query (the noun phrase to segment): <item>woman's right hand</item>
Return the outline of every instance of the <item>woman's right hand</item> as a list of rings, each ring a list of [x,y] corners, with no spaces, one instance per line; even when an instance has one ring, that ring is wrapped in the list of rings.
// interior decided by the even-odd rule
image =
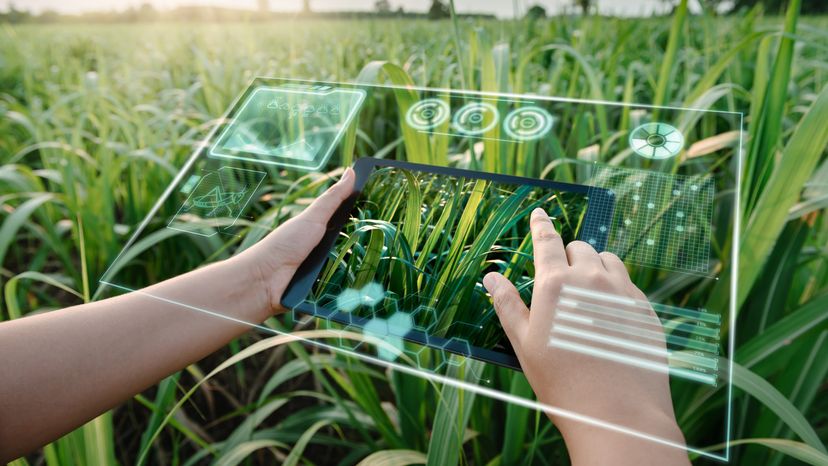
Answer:
[[[603,336],[613,338],[605,323],[629,319],[631,312],[642,327],[663,335],[660,322],[650,306],[615,306],[601,329],[590,325],[590,313],[578,315],[578,303],[589,304],[589,295],[627,298],[646,303],[646,297],[631,281],[625,266],[616,255],[606,252],[598,253],[586,242],[574,241],[565,246],[548,215],[541,209],[535,209],[530,220],[535,262],[535,280],[530,312],[514,285],[501,274],[493,272],[486,275],[483,282],[492,297],[497,314],[525,373],[539,400],[547,405],[608,423],[682,446],[685,441],[675,419],[667,372],[648,369],[591,355],[577,349],[585,347],[613,350],[614,355],[641,356],[637,352],[602,342]],[[566,415],[550,414],[551,418],[563,434],[574,464],[689,464],[686,451],[579,421]],[[667,368],[666,357],[658,355],[658,349],[666,350],[664,342],[626,334],[625,341],[649,348],[648,360]],[[559,309],[562,305],[566,309],[562,316]]]

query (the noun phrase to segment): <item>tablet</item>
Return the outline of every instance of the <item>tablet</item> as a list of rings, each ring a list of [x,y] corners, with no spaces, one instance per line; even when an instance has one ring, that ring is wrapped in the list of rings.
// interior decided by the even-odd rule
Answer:
[[[482,277],[491,270],[504,273],[528,300],[534,276],[529,218],[533,209],[544,207],[566,243],[577,238],[588,242],[599,251],[604,250],[614,207],[614,194],[610,190],[573,184],[363,157],[355,163],[355,188],[333,216],[322,241],[299,268],[283,296],[283,305],[298,312],[322,318],[380,337],[391,337],[517,369],[521,369],[482,284]]]

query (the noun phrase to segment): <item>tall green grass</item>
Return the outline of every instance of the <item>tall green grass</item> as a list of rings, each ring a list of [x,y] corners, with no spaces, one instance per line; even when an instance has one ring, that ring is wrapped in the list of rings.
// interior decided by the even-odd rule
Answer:
[[[699,106],[718,110],[746,111],[742,201],[742,231],[733,428],[735,464],[826,464],[828,347],[828,269],[826,265],[828,181],[825,146],[828,141],[828,20],[798,16],[798,1],[792,1],[785,18],[767,17],[758,9],[734,18],[689,17],[682,6],[671,19],[556,18],[529,22],[428,22],[370,21],[210,25],[74,26],[1,26],[0,37],[0,275],[3,292],[1,320],[93,299],[99,278],[197,143],[254,74],[471,88],[617,101]],[[561,436],[542,414],[312,350],[280,337],[268,340],[249,334],[218,354],[167,379],[113,413],[106,414],[19,464],[42,460],[47,464],[174,464],[283,462],[289,464],[559,464],[567,461]],[[356,132],[344,142],[393,157],[403,149],[423,163],[444,163],[450,156],[446,143],[410,133],[385,144],[381,117],[374,133]],[[706,397],[685,393],[676,405],[691,444],[716,446],[707,426],[722,424],[723,392]],[[267,214],[279,221],[299,208],[324,182],[310,179],[276,181],[294,186]],[[595,115],[595,139],[575,130],[560,152],[598,144],[598,158],[610,157],[607,115]],[[484,170],[540,175],[546,167],[533,166],[528,155],[518,152],[486,158]],[[207,259],[201,251],[190,251],[173,264],[137,264],[136,274],[152,278],[183,272]],[[524,378],[504,369],[490,369],[492,382],[524,396],[531,392]],[[710,291],[710,303],[724,302],[728,291],[724,286]],[[304,328],[300,323],[272,320],[267,324],[282,329]],[[627,127],[634,116],[623,114],[621,127]],[[396,97],[403,103],[414,98],[404,92]],[[732,145],[732,138],[709,142]],[[254,230],[241,247],[257,238]]]

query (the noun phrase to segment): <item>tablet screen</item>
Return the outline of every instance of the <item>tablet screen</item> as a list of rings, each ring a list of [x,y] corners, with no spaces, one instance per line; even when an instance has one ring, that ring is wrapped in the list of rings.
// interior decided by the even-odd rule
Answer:
[[[534,180],[539,185],[519,184],[492,180],[492,175],[456,176],[397,166],[382,166],[380,162],[369,175],[321,270],[308,298],[316,307],[311,313],[355,326],[370,333],[391,333],[419,343],[515,367],[517,363],[482,283],[483,276],[490,271],[504,272],[528,300],[534,276],[529,218],[533,208],[542,207],[547,211],[566,243],[583,236],[596,222],[600,223],[601,211],[589,208],[590,192],[586,187]],[[589,239],[600,249],[605,240]]]

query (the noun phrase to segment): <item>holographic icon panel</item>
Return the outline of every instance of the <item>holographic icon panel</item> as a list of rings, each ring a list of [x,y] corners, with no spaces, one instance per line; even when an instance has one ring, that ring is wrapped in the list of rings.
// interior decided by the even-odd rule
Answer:
[[[474,102],[466,105],[459,109],[455,114],[453,118],[453,125],[455,130],[462,134],[473,136],[481,135],[491,130],[498,124],[499,118],[499,112],[495,106],[486,102]]]
[[[678,129],[666,123],[647,123],[639,126],[630,133],[629,140],[630,146],[634,152],[643,157],[657,160],[668,159],[678,154],[684,145],[684,137]]]
[[[233,226],[258,189],[266,174],[259,171],[228,167],[225,166],[201,175],[191,175],[179,191],[187,196],[180,208],[168,224],[168,228],[184,231],[204,236],[212,236]]]
[[[447,130],[452,129],[458,136],[489,139],[485,134],[496,128],[500,121],[499,105],[510,103],[516,106],[504,118],[502,124],[504,136],[516,142],[523,142],[539,140],[549,133],[553,126],[554,118],[547,110],[526,100],[498,102],[490,102],[482,101],[467,103],[452,113],[449,99],[444,96],[439,98],[435,97],[424,98],[411,105],[405,114],[404,123],[416,131],[444,135],[453,135]],[[451,127],[444,126],[448,121],[451,117]],[[491,138],[500,141],[501,137]]]
[[[233,120],[225,128],[209,151],[211,157],[239,160],[309,170],[319,170],[326,164],[350,123],[358,112],[365,97],[365,91],[358,89],[342,89],[325,86],[316,89],[300,89],[259,87],[250,94]]]
[[[406,114],[406,122],[413,128],[419,131],[429,131],[443,124],[449,119],[450,113],[449,104],[441,99],[434,98],[430,98],[419,101],[410,107]]]
[[[535,140],[543,137],[551,130],[553,123],[553,118],[547,111],[540,107],[534,106],[516,108],[505,117],[503,125],[504,130],[509,137],[517,140],[526,141]]]

